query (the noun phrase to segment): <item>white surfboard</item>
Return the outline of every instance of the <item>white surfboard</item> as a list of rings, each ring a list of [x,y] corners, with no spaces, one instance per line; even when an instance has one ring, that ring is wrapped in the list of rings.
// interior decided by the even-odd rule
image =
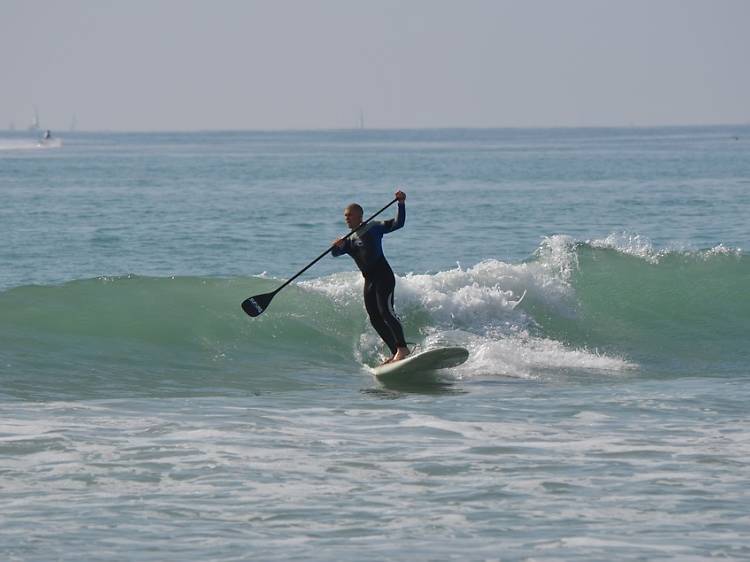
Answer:
[[[431,349],[409,355],[408,357],[402,360],[385,364],[371,369],[373,373],[377,378],[393,377],[405,374],[417,372],[428,372],[448,368],[455,367],[465,362],[468,358],[469,354],[468,350],[462,347],[445,347],[443,348]]]

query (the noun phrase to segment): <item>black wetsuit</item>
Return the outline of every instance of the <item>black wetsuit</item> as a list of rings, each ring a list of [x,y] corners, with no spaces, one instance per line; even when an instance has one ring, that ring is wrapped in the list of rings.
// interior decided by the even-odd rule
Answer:
[[[394,355],[398,348],[406,346],[402,327],[393,310],[393,296],[395,285],[394,274],[383,253],[382,246],[382,236],[404,226],[406,213],[404,203],[398,202],[397,218],[379,222],[371,222],[359,229],[346,240],[342,248],[334,247],[331,255],[336,257],[347,253],[354,259],[364,278],[364,302],[372,325]]]

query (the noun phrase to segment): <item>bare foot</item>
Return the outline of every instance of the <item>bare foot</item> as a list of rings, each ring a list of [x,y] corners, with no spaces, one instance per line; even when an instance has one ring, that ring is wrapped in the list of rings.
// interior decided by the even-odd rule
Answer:
[[[393,356],[392,361],[399,361],[407,357],[410,353],[409,349],[406,347],[399,347],[395,355]]]

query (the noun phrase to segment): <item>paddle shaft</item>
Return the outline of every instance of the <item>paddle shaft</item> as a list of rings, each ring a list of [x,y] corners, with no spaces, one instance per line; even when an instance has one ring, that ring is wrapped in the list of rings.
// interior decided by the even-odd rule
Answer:
[[[310,268],[329,253],[333,250],[333,245],[322,253],[305,267],[289,279],[272,293],[276,294],[288,285],[294,280]],[[346,240],[362,227],[384,211],[394,203],[399,200],[395,197],[394,199],[355,228],[342,238],[342,240]]]

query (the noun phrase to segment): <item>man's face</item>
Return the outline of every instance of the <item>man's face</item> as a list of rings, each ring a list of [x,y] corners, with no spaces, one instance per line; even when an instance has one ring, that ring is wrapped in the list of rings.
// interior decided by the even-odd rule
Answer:
[[[357,228],[362,221],[362,214],[356,210],[347,208],[344,212],[344,216],[347,226],[351,229]]]

